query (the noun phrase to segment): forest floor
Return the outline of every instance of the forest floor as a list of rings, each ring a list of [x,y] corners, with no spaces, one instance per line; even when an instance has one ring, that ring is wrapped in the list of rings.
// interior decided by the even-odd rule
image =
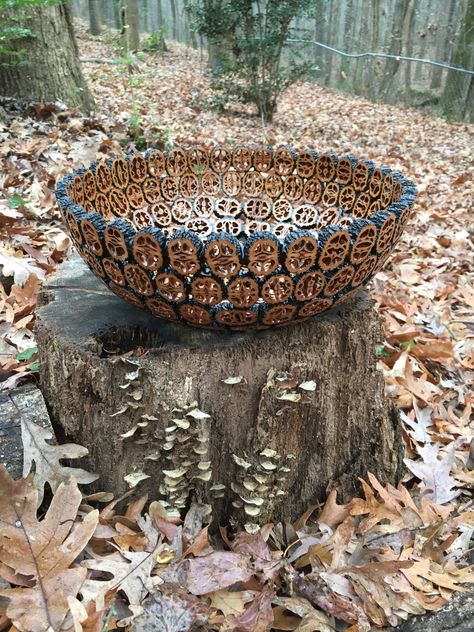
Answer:
[[[139,148],[197,142],[287,144],[351,153],[396,168],[415,181],[418,191],[415,214],[384,271],[369,285],[384,320],[385,340],[377,351],[389,393],[402,413],[408,471],[403,483],[435,508],[424,528],[462,512],[467,517],[436,533],[438,552],[429,558],[436,561],[439,578],[451,562],[458,563],[466,558],[474,525],[474,513],[468,510],[474,481],[474,421],[472,416],[474,371],[474,241],[472,214],[474,195],[474,126],[450,122],[409,109],[377,104],[301,81],[284,91],[273,123],[265,126],[246,104],[218,110],[219,96],[210,87],[204,59],[195,51],[171,43],[167,54],[147,54],[134,62],[131,73],[125,61],[116,64],[88,63],[82,64],[98,107],[91,117],[46,104],[36,105],[25,115],[6,102],[0,109],[0,267],[0,383],[5,390],[34,377],[37,367],[34,328],[36,298],[42,282],[70,252],[71,244],[64,229],[53,194],[56,178],[96,159]],[[459,585],[453,580],[436,583],[436,572],[420,573],[415,591],[427,593],[426,582],[431,582],[431,596],[444,602]],[[79,45],[83,55],[108,59],[118,57],[112,43],[89,38],[79,30]],[[368,606],[370,587],[364,592],[359,580],[358,598],[369,620],[378,624],[398,622],[397,613],[407,606],[393,606],[393,614],[377,620]],[[328,612],[351,622],[351,616],[336,599]],[[235,616],[244,614],[245,595],[239,593],[239,607],[220,606]],[[308,614],[300,603],[300,610],[292,609],[301,619]],[[280,599],[281,617],[289,604]]]

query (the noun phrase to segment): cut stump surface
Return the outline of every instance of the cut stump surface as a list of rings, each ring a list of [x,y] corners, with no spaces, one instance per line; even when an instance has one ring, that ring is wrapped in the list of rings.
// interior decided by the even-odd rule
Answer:
[[[240,334],[219,334],[160,321],[117,298],[99,282],[77,256],[72,258],[47,282],[40,297],[37,331],[41,368],[41,385],[58,438],[85,445],[90,451],[89,467],[102,476],[96,486],[119,494],[142,478],[138,488],[181,509],[193,498],[212,507],[214,516],[220,523],[233,522],[253,524],[290,517],[295,518],[334,487],[341,491],[340,499],[349,499],[357,490],[358,478],[370,471],[383,481],[398,482],[403,456],[397,411],[384,394],[383,376],[376,369],[375,347],[383,338],[379,317],[365,292],[317,318],[278,330]],[[123,357],[124,353],[139,349],[139,357]]]

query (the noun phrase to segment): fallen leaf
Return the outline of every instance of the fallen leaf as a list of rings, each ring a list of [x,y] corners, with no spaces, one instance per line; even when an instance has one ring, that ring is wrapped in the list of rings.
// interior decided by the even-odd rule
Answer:
[[[410,471],[421,480],[421,489],[422,493],[435,502],[441,504],[446,503],[451,501],[459,495],[459,490],[452,489],[457,485],[456,481],[450,474],[454,459],[455,444],[453,444],[446,452],[443,457],[440,453],[440,444],[427,444],[423,446],[417,446],[417,451],[421,457],[422,461],[405,458],[404,461]]]
[[[237,553],[222,551],[217,551],[208,555],[190,559],[185,562],[187,568],[186,587],[193,595],[202,595],[217,591],[241,582],[248,581],[252,576],[254,571],[249,565],[246,557]]]
[[[21,430],[24,460],[23,467],[23,476],[26,477],[32,470],[34,462],[35,469],[34,478],[35,484],[38,489],[38,507],[41,503],[43,498],[44,486],[47,482],[55,493],[59,486],[72,475],[79,484],[88,484],[96,480],[99,476],[82,469],[65,466],[60,463],[60,459],[75,459],[88,455],[88,450],[84,447],[74,444],[55,445],[47,442],[54,440],[50,430],[22,417],[21,422]]]
[[[0,251],[0,265],[2,269],[3,276],[13,276],[14,283],[22,287],[26,282],[31,274],[35,274],[38,278],[43,279],[45,276],[45,271],[35,265],[34,260],[23,257],[17,257],[9,255],[4,252]]]
[[[90,540],[98,522],[98,510],[93,510],[77,523],[77,513],[82,497],[75,481],[71,479],[59,485],[43,520],[39,521],[36,515],[38,493],[31,476],[14,482],[2,465],[0,471],[0,515],[2,519],[2,527],[0,531],[0,561],[19,574],[30,577],[34,585],[27,588],[14,588],[0,591],[0,595],[8,598],[7,614],[19,630],[30,632],[46,632],[49,628],[60,629],[69,609],[68,598],[77,594],[86,576],[85,569],[71,566]]]

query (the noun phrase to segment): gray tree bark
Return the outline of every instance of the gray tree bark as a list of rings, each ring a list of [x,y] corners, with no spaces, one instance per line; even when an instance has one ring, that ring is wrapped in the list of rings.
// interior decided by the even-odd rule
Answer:
[[[0,95],[27,101],[46,102],[61,100],[72,106],[76,106],[88,111],[94,108],[93,99],[81,71],[74,34],[67,5],[63,3],[51,5],[41,4],[20,9],[7,9],[0,12],[0,21],[5,26],[19,26],[29,29],[34,35],[7,41],[7,47],[15,52],[26,48],[25,63],[17,63],[14,56],[9,54],[0,55]]]
[[[358,487],[358,477],[372,470],[382,481],[398,482],[401,473],[402,451],[398,414],[384,395],[383,377],[376,369],[375,345],[383,338],[379,319],[366,293],[320,317],[292,327],[247,334],[218,334],[160,321],[123,302],[97,281],[82,262],[75,258],[61,267],[59,273],[48,281],[40,297],[37,326],[42,388],[59,440],[72,440],[90,449],[89,468],[100,473],[99,487],[119,494],[126,489],[127,475],[149,476],[139,487],[178,510],[186,507],[193,498],[209,506],[216,522],[254,524],[300,515],[311,504],[323,499],[330,488],[340,489],[342,499],[350,499]],[[123,358],[120,354],[134,350],[135,357]]]
[[[435,61],[447,62],[449,58],[448,53],[452,47],[453,34],[455,29],[453,24],[456,5],[456,0],[450,0],[447,22],[438,26],[437,36],[438,38],[438,44],[435,51]],[[431,79],[431,89],[438,89],[441,87],[443,71],[442,67],[433,67]]]
[[[89,16],[90,31],[91,35],[98,36],[101,34],[101,13],[100,4],[99,0],[88,0]]]
[[[462,120],[463,118],[472,119],[474,107],[469,101],[469,95],[473,93],[471,85],[473,80],[472,75],[468,75],[453,71],[449,71],[441,99],[441,107],[444,115],[450,118]],[[474,59],[474,0],[468,0],[465,14],[458,40],[450,63],[455,66],[469,69],[472,68],[472,63]]]
[[[403,54],[408,57],[412,56],[413,46],[413,27],[415,16],[415,6],[413,0],[409,0],[408,8],[405,17],[403,28],[402,38],[403,42],[402,46]],[[406,104],[410,104],[412,76],[411,71],[412,71],[411,62],[405,62],[404,98]]]
[[[139,23],[138,0],[125,0],[125,36],[126,46],[128,51],[137,51],[139,48]]]
[[[177,13],[176,0],[170,0],[170,4],[172,17],[172,39],[176,41],[178,40],[178,20]]]
[[[390,44],[388,52],[392,55],[396,56],[401,54],[402,46],[402,28],[409,5],[409,0],[396,0],[393,10],[392,32]],[[380,91],[381,98],[388,98],[393,90],[395,85],[395,78],[400,65],[400,62],[392,58],[386,60]]]

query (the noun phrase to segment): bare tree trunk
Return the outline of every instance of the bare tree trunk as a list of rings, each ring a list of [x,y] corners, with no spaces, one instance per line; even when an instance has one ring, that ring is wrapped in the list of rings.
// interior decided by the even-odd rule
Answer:
[[[326,18],[326,3],[322,0],[315,0],[316,4],[315,33],[315,40],[324,44],[328,44],[328,40]],[[318,75],[322,84],[326,85],[326,72],[328,57],[330,53],[321,47],[316,47],[316,54],[317,56],[316,61],[319,67],[319,71]]]
[[[139,23],[138,0],[125,0],[125,39],[128,52],[129,51],[135,51],[139,49]]]
[[[341,49],[343,50],[352,50],[352,40],[354,27],[355,13],[355,9],[353,5],[353,0],[347,0],[345,4],[345,10],[343,27]],[[339,76],[339,82],[342,87],[346,89],[350,86],[350,80],[353,64],[353,60],[345,57],[341,57]]]
[[[332,0],[330,0],[330,6],[329,11],[330,21],[327,28],[327,43],[329,46],[334,47],[335,34],[337,26],[339,7],[339,3]],[[333,62],[335,53],[327,50],[326,77],[326,85],[330,87],[332,86],[331,80],[332,74]]]
[[[393,26],[391,40],[388,52],[392,55],[396,56],[401,54],[402,42],[402,26],[408,7],[409,0],[396,0],[392,22]],[[382,83],[380,90],[380,94],[382,98],[387,99],[394,86],[394,80],[398,70],[400,62],[392,58],[386,60]]]
[[[189,7],[185,2],[185,25],[186,41],[187,45],[193,48],[197,49],[198,45],[197,41],[196,34],[192,27],[192,18]]]
[[[472,94],[472,75],[469,75],[454,71],[449,71],[444,90],[441,99],[441,107],[444,115],[452,119],[463,120],[466,115],[472,116],[472,105],[468,100],[470,94]],[[451,60],[451,64],[455,66],[468,69],[471,68],[472,61],[474,57],[474,0],[468,0],[468,2],[458,41]]]
[[[465,119],[470,123],[474,123],[474,79],[472,74],[470,78],[469,88],[467,93],[466,104],[466,108]]]
[[[176,0],[170,0],[170,4],[172,16],[172,39],[176,41],[177,41],[178,37],[178,32],[177,13]]]
[[[418,49],[413,48],[414,56],[422,59],[426,59],[429,41],[432,36],[430,26],[431,18],[434,11],[433,3],[436,5],[436,0],[427,0],[423,7],[418,9],[416,13],[415,21],[414,25],[415,31],[413,38],[418,37],[419,46]],[[421,83],[431,69],[424,64],[418,63],[415,68],[414,81],[417,86]],[[421,18],[421,19],[417,26],[417,20]]]
[[[371,6],[372,16],[371,50],[376,53],[379,49],[380,31],[380,4],[379,0],[372,0]],[[381,60],[372,58],[370,61],[369,90],[370,99],[374,100],[377,97],[381,68]]]
[[[99,0],[88,0],[89,15],[90,31],[91,35],[99,36],[101,32],[101,17],[100,4]]]
[[[445,61],[450,58],[447,57],[448,53],[452,48],[454,28],[453,22],[456,5],[456,0],[450,0],[449,5],[449,10],[446,24],[438,25],[438,41],[439,45],[436,49],[436,61]],[[431,82],[431,89],[438,90],[441,86],[443,71],[442,67],[433,67]]]
[[[162,5],[161,0],[156,0],[156,11],[158,26],[157,30],[158,36],[158,48],[161,52],[165,52],[168,50],[166,45],[165,38],[165,25],[163,15]]]
[[[366,82],[366,72],[367,58],[359,58],[356,62],[356,66],[354,76],[354,89],[355,93],[364,95],[367,89]],[[369,30],[368,17],[363,6],[360,8],[361,14],[361,20],[360,29],[358,33],[358,37],[359,43],[358,48],[358,52],[365,52],[370,48],[369,43]]]
[[[116,29],[121,30],[123,27],[122,9],[121,4],[119,0],[113,0],[112,5],[113,11],[114,25]]]
[[[415,9],[414,0],[409,0],[408,8],[405,17],[403,28],[403,33],[402,37],[403,41],[403,45],[402,49],[405,56],[412,56],[413,43],[413,26],[415,15]],[[410,103],[411,95],[411,62],[405,62],[405,74],[404,97],[406,105]]]
[[[0,57],[0,95],[31,101],[52,101],[61,100],[69,105],[78,107],[88,111],[94,108],[94,101],[82,74],[78,58],[76,43],[68,9],[65,3],[50,5],[40,5],[13,10],[7,9],[0,12],[0,22],[6,26],[20,26],[30,30],[33,35],[15,40],[8,41],[8,48],[14,51],[26,50],[24,63],[15,63],[15,56],[3,53]]]

